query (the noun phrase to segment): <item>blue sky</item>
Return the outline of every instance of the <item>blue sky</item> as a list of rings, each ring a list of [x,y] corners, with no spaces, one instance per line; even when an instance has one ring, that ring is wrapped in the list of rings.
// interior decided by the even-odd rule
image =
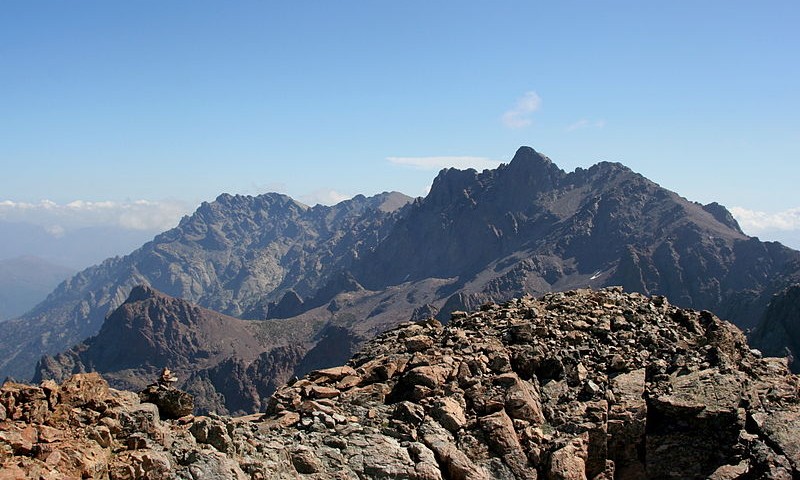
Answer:
[[[94,211],[149,211],[143,205],[159,209],[166,227],[182,212],[223,192],[252,194],[276,190],[310,203],[390,190],[423,196],[440,166],[491,166],[508,161],[520,144],[533,146],[567,170],[604,160],[619,161],[693,201],[717,201],[733,209],[749,232],[800,244],[800,58],[800,3],[795,1],[541,2],[321,1],[317,2],[101,1],[8,1],[0,4],[0,217],[34,218],[49,199],[51,216],[67,210],[91,224]]]

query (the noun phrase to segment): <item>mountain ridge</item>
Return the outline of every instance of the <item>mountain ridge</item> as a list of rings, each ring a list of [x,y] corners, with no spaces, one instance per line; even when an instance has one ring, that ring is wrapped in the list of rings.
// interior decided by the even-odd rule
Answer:
[[[346,350],[408,317],[409,310],[446,319],[450,311],[472,309],[487,301],[503,301],[516,296],[591,286],[623,285],[629,291],[665,295],[680,306],[711,310],[745,328],[752,328],[762,316],[772,295],[800,277],[800,253],[776,243],[765,243],[744,235],[723,207],[693,203],[617,163],[604,162],[568,173],[531,148],[521,147],[510,162],[490,171],[442,169],[427,197],[406,202],[400,209],[380,210],[389,198],[358,197],[331,207],[307,207],[279,193],[252,197],[223,195],[131,255],[77,274],[62,290],[17,323],[5,344],[0,341],[3,374],[25,372],[44,353],[54,354],[97,332],[108,309],[123,302],[132,285],[143,283],[211,309],[236,316],[304,318],[345,329],[354,341]]]
[[[43,353],[54,354],[98,332],[106,314],[123,303],[134,286],[146,283],[165,293],[192,301],[222,313],[240,315],[246,311],[266,314],[267,303],[279,300],[290,288],[304,295],[322,288],[328,278],[338,272],[338,263],[348,264],[363,250],[379,240],[387,220],[402,210],[401,204],[411,199],[401,194],[387,192],[370,198],[359,196],[331,207],[320,206],[309,207],[282,194],[265,194],[255,197],[223,194],[214,202],[204,202],[193,215],[184,217],[176,228],[163,233],[125,257],[112,258],[80,272],[61,285],[43,302],[21,318],[9,321],[7,338],[0,340],[0,351],[4,354],[0,366],[0,374],[23,378],[31,375],[31,367]],[[52,329],[60,331],[56,338],[47,333]],[[305,268],[307,261],[313,262],[314,270]]]
[[[45,379],[54,379],[61,382],[77,373],[100,372],[114,388],[142,391],[167,365],[177,376],[178,384],[196,396],[198,411],[239,412],[249,413],[261,409],[261,399],[268,397],[277,385],[286,381],[294,372],[294,367],[313,346],[312,336],[321,328],[311,322],[295,321],[248,321],[228,316],[164,294],[146,285],[136,285],[122,304],[109,315],[96,335],[55,356],[45,356],[38,362],[33,382],[38,383]],[[237,375],[222,375],[226,369],[240,369]],[[274,335],[275,331],[288,332],[284,335]],[[275,369],[270,364],[289,367]]]

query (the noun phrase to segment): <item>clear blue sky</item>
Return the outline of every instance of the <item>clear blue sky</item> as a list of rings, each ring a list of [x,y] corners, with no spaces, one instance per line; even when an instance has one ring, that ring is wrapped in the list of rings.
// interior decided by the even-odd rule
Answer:
[[[10,0],[0,2],[0,202],[134,201],[172,199],[192,205],[224,192],[253,194],[274,189],[309,202],[332,190],[343,196],[392,190],[422,196],[445,157],[477,157],[466,162],[483,165],[508,161],[519,145],[531,145],[567,170],[604,160],[619,161],[690,199],[771,214],[782,214],[794,229],[800,229],[800,1],[545,2],[331,1],[306,2],[134,1],[54,1]],[[413,168],[408,163],[431,165],[433,169]]]

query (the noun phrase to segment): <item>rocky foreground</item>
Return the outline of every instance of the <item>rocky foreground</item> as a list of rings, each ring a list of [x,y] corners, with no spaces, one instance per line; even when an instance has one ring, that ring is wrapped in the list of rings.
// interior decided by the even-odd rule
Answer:
[[[749,349],[740,330],[708,313],[677,309],[661,297],[649,298],[612,288],[597,291],[583,290],[515,300],[503,305],[487,304],[473,314],[456,312],[447,327],[434,320],[404,324],[368,343],[346,366],[320,370],[279,389],[267,402],[267,412],[247,417],[181,416],[143,400],[135,393],[112,390],[98,374],[78,374],[60,385],[47,381],[36,387],[6,382],[0,393],[0,478],[222,479],[369,478],[451,479],[782,478],[800,478],[800,379],[788,372],[785,360],[764,358]]]

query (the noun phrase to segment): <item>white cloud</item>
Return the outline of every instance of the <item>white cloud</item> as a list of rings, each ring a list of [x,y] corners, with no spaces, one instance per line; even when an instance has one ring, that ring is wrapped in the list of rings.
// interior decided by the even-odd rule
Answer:
[[[327,205],[333,205],[345,200],[352,198],[352,195],[346,195],[331,189],[319,189],[299,197],[300,201],[308,205],[314,205],[318,204]]]
[[[56,237],[62,236],[67,230],[96,226],[114,226],[132,230],[161,231],[174,227],[182,216],[191,212],[190,206],[180,201],[156,201],[140,200],[129,202],[99,201],[97,202],[76,200],[62,205],[49,200],[44,200],[34,203],[5,200],[0,203],[0,219],[8,221],[29,223],[42,226],[52,235]]]
[[[541,104],[541,99],[535,91],[529,91],[524,94],[517,102],[513,108],[502,115],[502,121],[504,125],[510,128],[520,128],[528,126],[532,123],[532,114],[540,108]]]
[[[62,226],[58,225],[50,225],[45,227],[45,231],[50,235],[56,238],[58,238],[63,237],[66,231]]]
[[[581,119],[576,122],[570,125],[565,129],[568,131],[573,131],[584,128],[603,128],[606,124],[605,120],[596,120],[592,121],[587,119]]]
[[[792,208],[779,212],[773,213],[751,210],[741,207],[734,207],[730,209],[733,215],[739,223],[743,230],[750,232],[761,232],[773,230],[789,231],[796,230],[800,230],[800,207]]]
[[[426,157],[387,157],[387,161],[396,165],[406,166],[421,170],[438,170],[445,168],[453,167],[461,169],[474,168],[478,170],[496,168],[501,162],[492,160],[486,157],[464,156],[428,156]]]

